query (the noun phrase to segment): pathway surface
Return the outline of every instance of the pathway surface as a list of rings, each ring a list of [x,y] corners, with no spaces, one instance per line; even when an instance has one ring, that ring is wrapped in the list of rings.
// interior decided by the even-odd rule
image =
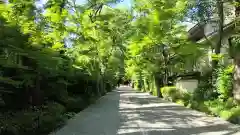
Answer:
[[[88,108],[76,115],[74,118],[70,119],[66,126],[56,132],[55,132],[50,135],[240,135],[239,127],[218,118],[207,116],[203,113],[198,112],[190,109],[185,108],[176,104],[156,98],[152,96],[147,93],[142,93],[134,91],[129,87],[123,86],[114,91],[109,93],[105,96],[100,99],[97,103],[92,105]]]

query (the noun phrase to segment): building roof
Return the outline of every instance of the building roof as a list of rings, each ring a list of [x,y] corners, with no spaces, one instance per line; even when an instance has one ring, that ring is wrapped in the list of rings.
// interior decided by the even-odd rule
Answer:
[[[204,28],[206,24],[207,23],[199,23],[194,26],[188,31],[189,35],[189,39],[196,42],[204,42],[205,39],[204,39]],[[233,21],[229,23],[224,26],[224,31],[231,29],[234,27],[234,23],[236,22]],[[207,35],[205,35],[207,37],[211,38],[217,35],[218,31],[214,31],[212,32]]]
[[[204,37],[204,25],[206,24],[202,23],[197,23],[197,24],[192,27],[192,28],[188,30],[189,35],[189,39],[196,42]]]

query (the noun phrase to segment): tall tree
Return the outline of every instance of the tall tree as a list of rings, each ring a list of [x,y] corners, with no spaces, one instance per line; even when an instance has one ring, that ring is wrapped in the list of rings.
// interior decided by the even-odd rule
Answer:
[[[130,74],[137,77],[139,80],[140,85],[138,86],[143,86],[142,81],[142,70],[147,73],[150,74],[151,78],[155,78],[157,85],[157,92],[159,97],[161,96],[160,89],[160,85],[167,85],[168,81],[168,76],[177,63],[174,63],[173,60],[177,58],[181,58],[181,55],[187,55],[191,54],[196,51],[197,47],[193,45],[190,47],[190,43],[187,42],[186,31],[184,26],[181,26],[179,22],[182,20],[184,15],[186,11],[187,1],[182,0],[178,1],[161,1],[155,0],[150,3],[144,0],[136,0],[134,9],[136,13],[136,18],[133,22],[133,29],[136,31],[130,39],[130,43],[128,47],[129,63],[127,62]],[[159,76],[165,78],[161,83],[159,80]],[[187,46],[192,49],[187,49],[188,52],[183,51],[183,48],[187,48]]]

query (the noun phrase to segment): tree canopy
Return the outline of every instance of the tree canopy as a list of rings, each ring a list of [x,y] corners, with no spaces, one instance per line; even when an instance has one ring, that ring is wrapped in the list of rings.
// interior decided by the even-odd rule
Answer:
[[[215,94],[225,100],[230,97],[229,92],[225,90],[234,88],[226,78],[231,79],[232,68],[221,62],[220,57],[222,53],[224,33],[224,16],[223,10],[224,6],[223,1],[195,0],[133,0],[131,9],[115,7],[121,0],[88,0],[81,4],[76,0],[46,0],[45,2],[36,0],[9,0],[0,2],[0,88],[0,106],[4,109],[0,109],[0,112],[7,113],[16,111],[21,113],[15,114],[11,120],[5,119],[0,124],[4,130],[0,132],[7,132],[10,127],[25,109],[30,109],[33,116],[43,120],[43,124],[28,132],[36,135],[36,132],[48,132],[54,128],[54,124],[44,131],[37,131],[43,126],[46,119],[38,112],[47,112],[48,115],[55,118],[54,112],[57,112],[53,106],[58,107],[61,116],[67,112],[77,112],[83,109],[95,99],[114,89],[121,79],[131,81],[137,89],[147,91],[155,91],[160,98],[163,94],[160,90],[161,87],[172,85],[176,81],[175,77],[183,73],[196,72],[209,73],[201,70],[203,64],[208,65],[204,58],[209,57],[209,48],[213,49],[214,53],[218,60],[213,60],[212,69],[217,73],[216,77],[211,79],[211,98]],[[206,24],[213,16],[217,16],[217,31],[218,41],[215,45],[207,43],[200,43],[195,41],[191,41],[187,26],[182,22],[189,20],[198,23],[202,23]],[[232,38],[228,48],[232,49],[230,45],[238,46],[238,38]],[[237,62],[230,65],[237,65],[238,57],[236,52],[232,58]],[[19,127],[16,127],[20,135],[26,132]],[[209,78],[203,81],[207,88]],[[236,2],[228,1],[233,5],[237,5]],[[207,34],[203,38],[209,41]],[[30,126],[34,122],[29,120]],[[53,112],[50,111],[52,106]],[[227,53],[228,56],[232,55]]]

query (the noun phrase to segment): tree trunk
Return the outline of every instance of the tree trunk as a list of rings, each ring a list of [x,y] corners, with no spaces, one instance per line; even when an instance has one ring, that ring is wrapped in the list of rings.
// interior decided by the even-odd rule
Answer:
[[[221,0],[217,0],[217,4],[218,16],[218,38],[215,46],[214,47],[214,53],[217,57],[221,53],[222,42],[223,34],[224,19],[223,8],[223,1]],[[217,79],[217,71],[219,63],[219,59],[220,58],[216,57],[218,58],[212,59],[212,77],[211,79],[212,83],[213,88],[215,84]]]
[[[214,49],[214,51],[215,55],[219,55],[221,52],[222,42],[223,34],[224,18],[223,5],[223,1],[221,0],[217,0],[217,7],[219,20],[218,23],[218,30],[219,28],[218,33],[218,40]],[[219,61],[218,59],[214,59],[213,61],[212,59],[212,67],[213,71],[216,70],[216,69],[218,65]]]
[[[233,95],[236,100],[240,101],[240,55],[238,51],[238,49],[233,46],[232,41],[233,38],[232,37],[228,39],[229,47],[229,55],[233,60],[234,67],[233,76]],[[238,16],[239,18],[240,12],[239,12],[240,7],[238,5],[235,10],[236,19]],[[238,22],[236,23],[237,27],[234,29],[238,29],[239,28],[239,24]],[[239,2],[239,0],[235,1],[238,2]],[[238,33],[238,30],[235,31]]]
[[[157,94],[157,97],[162,97],[162,94],[160,90],[160,86],[161,84],[159,83],[159,79],[156,74],[154,78]]]
[[[36,77],[35,88],[33,88],[32,95],[32,104],[36,106],[41,105],[42,93],[40,87],[40,73],[39,72],[35,75],[38,75]]]
[[[234,77],[233,90],[233,94],[235,99],[240,101],[240,55],[238,55],[234,57]]]
[[[101,74],[101,82],[100,80],[101,91],[102,95],[105,95],[106,93],[105,89],[104,76],[105,75]]]
[[[140,71],[139,74],[140,74],[139,79],[139,88],[142,92],[143,85],[143,82],[142,71]]]
[[[98,73],[96,85],[97,87],[97,96],[100,97],[101,95],[101,90],[100,81],[101,77],[100,79],[100,73]]]
[[[236,100],[240,101],[240,55],[236,49],[236,48],[233,47],[232,42],[232,38],[230,38],[228,39],[229,47],[229,55],[232,59],[233,58],[234,69],[233,72],[233,95]]]
[[[168,73],[169,75],[168,70],[168,62],[169,64],[168,60],[169,62],[168,58],[168,54],[166,49],[166,45],[163,45],[163,52],[162,52],[164,60],[164,75],[163,79],[164,77],[163,82],[164,86],[168,85]]]

